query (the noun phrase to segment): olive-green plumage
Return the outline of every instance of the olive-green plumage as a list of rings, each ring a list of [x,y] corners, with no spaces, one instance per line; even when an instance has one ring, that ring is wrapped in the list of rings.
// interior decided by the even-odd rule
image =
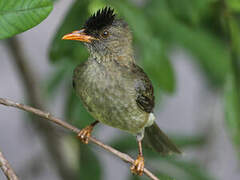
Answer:
[[[94,118],[102,123],[113,127],[118,128],[143,138],[144,130],[146,127],[146,137],[150,146],[159,152],[166,153],[171,151],[179,153],[180,152],[177,148],[157,126],[154,122],[153,107],[154,109],[154,97],[152,83],[142,69],[136,64],[133,53],[131,32],[128,27],[127,23],[120,19],[116,19],[114,14],[106,11],[104,16],[99,13],[89,19],[84,26],[86,34],[95,38],[96,39],[89,42],[85,42],[85,44],[90,53],[88,60],[76,67],[74,71],[73,82],[77,95],[80,97],[84,105],[88,111]]]
[[[137,105],[136,101],[138,97],[137,86],[142,83],[143,87],[145,82],[141,79],[147,78],[144,74],[138,73],[140,68],[133,64],[129,64],[129,67],[120,64],[118,57],[111,57],[113,58],[99,63],[102,59],[97,60],[91,57],[87,61],[76,68],[74,72],[74,78],[75,88],[77,93],[81,98],[83,103],[89,112],[93,117],[101,122],[110,126],[124,130],[134,134],[140,133],[148,123],[152,124],[152,122],[149,122],[149,113],[144,111]],[[150,81],[147,79],[145,80],[150,86]]]

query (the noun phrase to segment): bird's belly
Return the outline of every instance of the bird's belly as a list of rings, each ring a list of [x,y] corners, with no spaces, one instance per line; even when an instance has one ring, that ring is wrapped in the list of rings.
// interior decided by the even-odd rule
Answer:
[[[127,131],[134,134],[140,132],[145,126],[148,121],[149,114],[144,112],[137,106],[134,87],[128,85],[126,80],[121,77],[112,76],[108,72],[100,71],[96,70],[90,73],[85,71],[77,83],[77,93],[80,97],[83,103],[91,115],[97,120],[107,125]]]

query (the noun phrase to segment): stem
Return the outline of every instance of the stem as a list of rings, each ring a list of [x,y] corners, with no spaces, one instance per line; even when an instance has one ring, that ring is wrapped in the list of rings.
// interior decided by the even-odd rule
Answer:
[[[0,167],[8,180],[18,180],[18,178],[15,173],[14,171],[7,160],[3,155],[1,151],[0,152]]]

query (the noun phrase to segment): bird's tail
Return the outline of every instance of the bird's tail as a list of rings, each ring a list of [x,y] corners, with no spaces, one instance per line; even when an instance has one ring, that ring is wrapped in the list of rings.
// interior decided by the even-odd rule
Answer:
[[[160,153],[165,155],[168,154],[172,153],[176,153],[180,154],[181,152],[177,147],[168,137],[158,126],[155,122],[154,122],[152,126],[148,127],[145,128],[144,138],[143,141],[149,146],[156,151]]]

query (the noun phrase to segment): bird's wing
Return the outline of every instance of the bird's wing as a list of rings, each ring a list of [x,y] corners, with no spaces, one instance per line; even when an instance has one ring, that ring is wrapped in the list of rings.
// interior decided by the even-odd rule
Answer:
[[[140,108],[146,112],[150,113],[153,111],[154,105],[154,95],[152,83],[148,77],[140,67],[136,65],[135,64],[133,69],[134,69],[136,76],[135,76],[137,80],[136,83],[135,90],[136,88],[137,96],[136,101],[139,108]],[[154,124],[150,126],[145,128],[145,133],[144,138],[143,140],[146,145],[153,149],[162,154],[168,154],[172,152],[177,153],[181,153],[181,152],[177,147],[168,137],[158,126],[156,123],[152,123]]]
[[[150,113],[153,111],[154,105],[154,95],[153,88],[152,84],[150,80],[143,70],[143,69],[138,66],[134,64],[133,67],[133,71],[135,74],[137,79],[136,81],[135,88],[137,95],[136,101],[139,108],[148,113]]]

